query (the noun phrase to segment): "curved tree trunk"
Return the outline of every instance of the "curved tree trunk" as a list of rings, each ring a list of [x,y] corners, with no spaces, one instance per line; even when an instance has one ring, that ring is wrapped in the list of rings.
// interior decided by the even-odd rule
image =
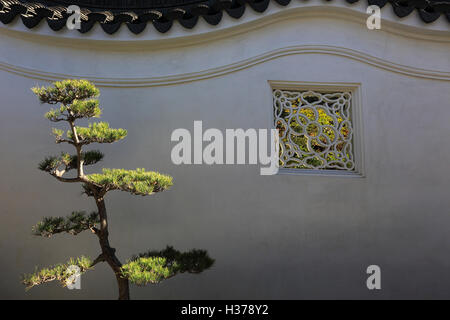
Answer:
[[[98,234],[100,245],[102,250],[102,254],[105,260],[110,266],[114,272],[117,280],[119,291],[119,300],[129,300],[129,283],[128,279],[121,277],[120,267],[123,266],[117,257],[116,257],[115,253],[115,249],[110,247],[108,237],[108,231],[107,214],[104,200],[102,196],[95,196],[96,203],[100,219],[100,229]]]

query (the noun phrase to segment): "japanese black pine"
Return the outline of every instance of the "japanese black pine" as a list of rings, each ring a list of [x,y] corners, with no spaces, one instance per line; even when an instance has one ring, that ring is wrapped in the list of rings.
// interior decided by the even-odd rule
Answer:
[[[38,236],[50,237],[59,233],[67,233],[75,235],[86,230],[91,231],[98,239],[101,251],[97,258],[93,260],[85,256],[70,258],[67,262],[24,275],[23,282],[28,288],[54,280],[59,280],[64,287],[74,280],[72,267],[76,266],[79,272],[83,273],[93,268],[97,263],[106,262],[111,268],[117,280],[119,295],[119,299],[129,299],[129,282],[141,285],[156,283],[180,273],[199,273],[211,267],[214,261],[204,250],[194,250],[182,253],[170,247],[160,251],[150,251],[136,255],[123,264],[119,260],[109,242],[107,209],[105,203],[105,197],[109,191],[118,190],[144,196],[167,190],[172,186],[172,177],[143,169],[130,170],[118,169],[103,169],[101,173],[85,174],[84,167],[95,164],[102,160],[103,154],[97,150],[84,150],[87,146],[95,143],[100,144],[116,142],[126,137],[127,130],[110,128],[107,122],[92,122],[86,127],[77,126],[75,121],[85,118],[98,118],[102,112],[98,101],[99,91],[91,82],[84,80],[64,80],[47,87],[32,88],[40,102],[56,106],[46,113],[45,117],[53,123],[61,122],[67,124],[67,131],[54,128],[52,132],[57,144],[67,144],[73,148],[74,154],[63,152],[55,156],[49,156],[39,163],[39,169],[48,173],[60,182],[81,184],[84,193],[95,201],[97,210],[93,212],[75,211],[64,217],[45,217],[33,227],[33,233]],[[74,175],[68,177],[67,173],[73,169]]]

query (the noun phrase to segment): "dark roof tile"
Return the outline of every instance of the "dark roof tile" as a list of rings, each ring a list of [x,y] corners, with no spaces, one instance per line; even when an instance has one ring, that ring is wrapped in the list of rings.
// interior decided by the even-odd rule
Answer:
[[[81,33],[88,32],[97,21],[106,33],[111,34],[117,31],[125,23],[130,31],[137,34],[144,30],[150,21],[158,31],[163,33],[168,31],[176,19],[185,28],[190,29],[195,26],[200,16],[211,25],[216,25],[222,20],[224,10],[230,16],[237,19],[243,15],[247,4],[256,12],[264,12],[268,7],[270,0],[125,0],[36,0],[32,1],[24,0],[0,0],[0,21],[5,24],[12,22],[19,14],[23,22],[28,28],[33,28],[45,18],[50,28],[56,31],[63,29],[68,17],[67,7],[75,3],[81,7]],[[426,23],[430,23],[438,19],[443,14],[450,23],[450,0],[367,0],[369,5],[385,6],[387,2],[391,3],[394,13],[401,18],[407,16],[416,10],[420,18]],[[280,5],[287,6],[291,0],[273,0]],[[349,3],[354,3],[360,0],[345,0]]]

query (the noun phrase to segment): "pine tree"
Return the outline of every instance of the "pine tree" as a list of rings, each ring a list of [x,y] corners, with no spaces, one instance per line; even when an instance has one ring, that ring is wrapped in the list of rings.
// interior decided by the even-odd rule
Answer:
[[[85,127],[76,126],[75,121],[84,118],[98,118],[102,112],[99,106],[99,90],[87,80],[65,80],[48,87],[36,87],[32,89],[42,103],[59,106],[45,113],[46,118],[52,122],[66,122],[69,127],[67,133],[60,129],[52,129],[57,144],[68,144],[75,148],[76,154],[61,153],[57,156],[49,156],[39,163],[39,169],[48,173],[60,182],[73,183],[81,183],[85,194],[95,200],[97,211],[88,214],[83,211],[76,211],[65,217],[46,217],[33,227],[33,234],[40,236],[49,237],[63,232],[75,235],[88,229],[97,236],[101,247],[101,252],[97,258],[92,260],[87,257],[71,258],[67,263],[45,268],[23,276],[23,282],[27,288],[58,279],[64,287],[73,279],[71,265],[78,266],[80,272],[83,273],[93,268],[97,263],[106,262],[114,272],[118,285],[120,299],[129,299],[129,281],[138,285],[156,283],[180,273],[199,273],[211,267],[214,261],[204,250],[194,250],[182,253],[169,246],[161,251],[150,251],[134,256],[123,265],[116,256],[115,249],[110,246],[108,235],[108,222],[105,197],[109,191],[118,190],[144,196],[169,189],[172,185],[172,177],[155,172],[149,172],[142,169],[131,170],[117,169],[103,169],[101,173],[86,175],[83,166],[93,165],[102,160],[103,154],[97,150],[83,151],[84,147],[93,143],[111,143],[124,139],[128,132],[123,129],[112,129],[107,122],[94,122]],[[77,174],[73,177],[67,177],[66,173],[74,169]]]

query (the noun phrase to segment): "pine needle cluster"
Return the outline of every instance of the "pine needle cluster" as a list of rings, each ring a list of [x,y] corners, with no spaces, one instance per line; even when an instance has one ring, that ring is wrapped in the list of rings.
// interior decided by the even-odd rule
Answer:
[[[37,285],[56,280],[60,282],[62,286],[68,286],[70,277],[76,273],[75,269],[68,266],[78,266],[80,274],[85,272],[91,268],[92,264],[91,258],[83,256],[76,258],[70,258],[66,263],[62,264],[57,264],[51,267],[40,269],[42,270],[37,270],[33,273],[29,274],[24,274],[22,277],[22,283],[29,289]]]
[[[129,192],[138,195],[148,195],[165,190],[172,186],[172,177],[167,175],[161,174],[157,172],[148,172],[143,169],[130,170],[120,169],[103,169],[101,174],[92,174],[87,176],[88,179],[94,183],[102,186],[107,190],[119,190]]]
[[[76,236],[80,232],[94,228],[99,222],[98,212],[93,212],[89,214],[83,211],[75,211],[70,215],[66,217],[44,217],[42,221],[39,222],[32,228],[34,236],[35,235],[46,237],[50,237],[56,234],[65,232]]]
[[[179,273],[200,273],[205,270],[210,268],[215,261],[209,257],[206,251],[194,249],[188,252],[182,253],[169,246],[161,251],[150,251],[134,257],[121,267],[122,275],[137,285],[145,285],[151,283],[153,284],[172,277]]]

